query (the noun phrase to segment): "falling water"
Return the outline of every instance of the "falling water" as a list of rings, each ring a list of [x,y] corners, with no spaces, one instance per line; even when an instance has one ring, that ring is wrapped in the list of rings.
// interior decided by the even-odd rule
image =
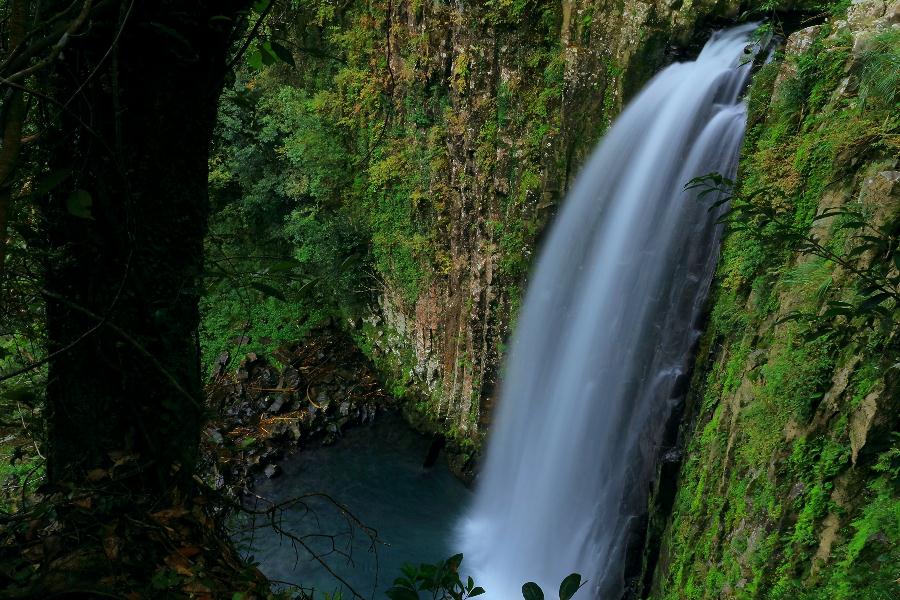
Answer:
[[[498,412],[474,504],[460,526],[460,545],[480,585],[495,599],[521,598],[521,585],[531,579],[553,594],[565,575],[577,571],[591,582],[576,597],[618,599],[623,592],[624,552],[631,520],[644,509],[663,428],[688,367],[703,305],[715,267],[720,229],[709,199],[683,190],[690,179],[715,171],[733,177],[747,113],[740,97],[749,76],[748,46],[753,24],[714,34],[695,61],[671,65],[655,77],[621,115],[592,156],[564,204],[539,259],[511,345]]]

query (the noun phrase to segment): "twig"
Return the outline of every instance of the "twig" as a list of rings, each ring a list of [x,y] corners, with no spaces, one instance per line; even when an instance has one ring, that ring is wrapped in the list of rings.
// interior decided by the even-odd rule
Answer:
[[[3,79],[4,83],[9,84],[25,78],[49,65],[60,53],[67,43],[69,38],[81,27],[90,12],[94,0],[86,0],[79,15],[70,23],[61,36],[48,55],[33,65],[23,69]]]
[[[271,11],[274,5],[274,2],[270,2],[259,16],[251,31],[244,42],[241,47],[232,59],[226,64],[226,71],[230,71],[236,64],[247,50],[252,42],[256,37],[265,19]]]

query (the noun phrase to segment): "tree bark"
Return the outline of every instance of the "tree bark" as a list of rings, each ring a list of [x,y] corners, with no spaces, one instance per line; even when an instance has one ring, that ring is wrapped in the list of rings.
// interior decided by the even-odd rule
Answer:
[[[22,133],[26,114],[26,106],[22,91],[9,88],[7,101],[2,111],[3,117],[3,126],[2,147],[0,147],[0,276],[4,274],[7,250],[8,228],[11,211],[13,177],[20,154]],[[25,0],[11,0],[9,16],[9,34],[8,45],[11,51],[24,42],[26,33],[26,21],[28,14],[28,7]]]
[[[127,0],[106,3],[106,9],[92,14],[88,34],[70,39],[53,69],[53,96],[65,109],[61,113],[59,144],[52,150],[54,169],[70,169],[72,175],[48,197],[44,206],[51,257],[45,271],[49,352],[67,348],[50,361],[47,396],[49,449],[47,471],[49,482],[80,481],[98,469],[107,470],[121,455],[136,455],[143,468],[135,479],[143,490],[164,492],[188,485],[197,456],[204,411],[197,335],[203,240],[207,218],[207,161],[229,46],[245,0]]]

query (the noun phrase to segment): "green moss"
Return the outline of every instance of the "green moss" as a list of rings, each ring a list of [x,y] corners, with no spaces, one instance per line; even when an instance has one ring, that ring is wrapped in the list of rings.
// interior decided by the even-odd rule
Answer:
[[[750,228],[730,231],[724,243],[707,331],[701,347],[712,350],[694,378],[693,404],[696,415],[664,544],[667,571],[659,575],[653,598],[774,598],[811,600],[815,598],[890,598],[897,594],[896,574],[900,571],[897,540],[900,454],[896,449],[897,432],[869,432],[865,447],[884,449],[889,435],[895,444],[875,461],[860,454],[851,465],[851,425],[864,398],[877,392],[879,415],[898,410],[886,367],[899,361],[897,344],[854,321],[845,337],[816,333],[803,323],[780,320],[793,310],[821,313],[827,301],[855,295],[853,279],[830,261],[805,255],[796,244],[775,244],[770,225]],[[776,62],[758,71],[749,94],[749,120],[736,193],[749,201],[770,203],[798,231],[808,231],[828,194],[843,186],[851,198],[858,197],[860,185],[886,157],[897,155],[897,115],[878,102],[861,102],[843,82],[848,76],[850,41],[823,26],[808,52],[790,59],[794,73],[772,97],[775,79],[783,66]],[[837,221],[817,234],[838,253],[851,241]],[[851,347],[846,339],[862,340]]]

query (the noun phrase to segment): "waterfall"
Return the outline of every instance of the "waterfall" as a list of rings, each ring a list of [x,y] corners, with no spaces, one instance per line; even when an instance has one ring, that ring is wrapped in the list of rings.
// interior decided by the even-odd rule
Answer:
[[[644,511],[663,430],[690,363],[691,349],[699,337],[699,322],[716,263],[721,229],[711,199],[683,189],[688,180],[714,171],[733,178],[747,114],[741,96],[749,76],[749,40],[754,24],[715,33],[694,62],[672,64],[654,77],[614,123],[579,176],[549,234],[532,277],[506,362],[499,405],[474,503],[459,526],[459,545],[478,584],[495,600],[521,599],[521,584],[534,580],[553,598],[562,578],[575,571],[591,581],[575,598],[619,599],[623,592],[624,553],[631,520]]]

